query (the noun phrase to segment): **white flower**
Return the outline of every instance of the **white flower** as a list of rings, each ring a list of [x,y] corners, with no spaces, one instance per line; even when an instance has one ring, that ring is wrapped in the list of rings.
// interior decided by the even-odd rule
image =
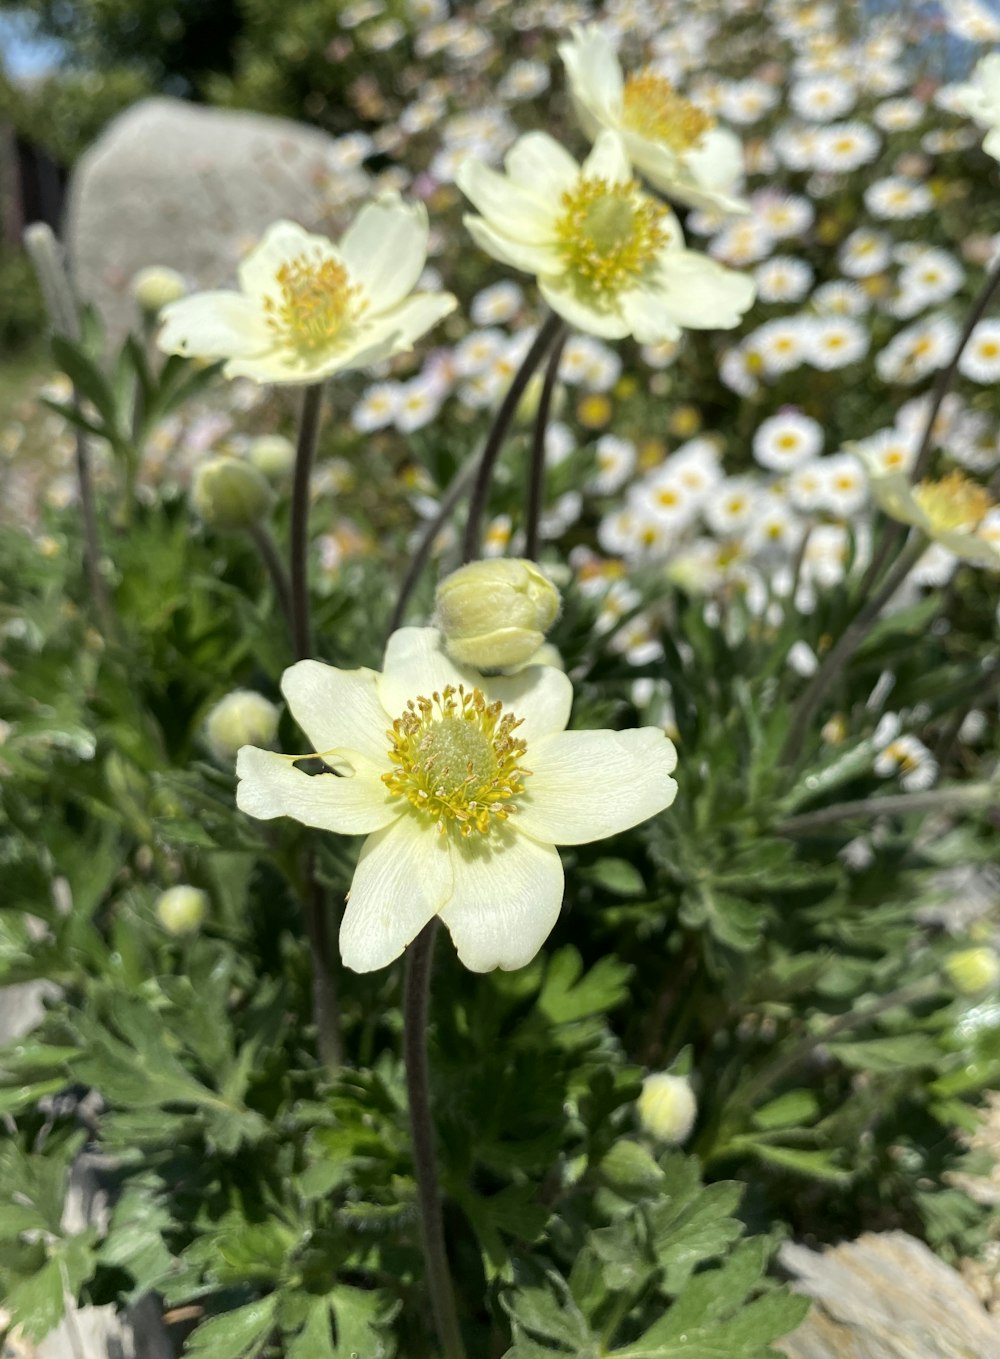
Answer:
[[[934,200],[929,188],[922,183],[900,176],[890,176],[873,183],[864,191],[863,200],[873,216],[883,219],[907,219],[930,211],[934,205]]]
[[[166,307],[158,343],[163,351],[205,358],[226,358],[226,376],[245,376],[260,382],[291,384],[314,383],[339,370],[365,368],[412,346],[415,340],[456,307],[451,294],[410,294],[424,267],[429,232],[423,205],[405,205],[396,195],[388,195],[364,207],[337,246],[289,221],[276,222],[239,268],[240,291],[211,291],[194,294]]]
[[[729,328],[736,325],[753,300],[753,282],[685,248],[679,223],[669,210],[641,190],[632,176],[623,142],[615,132],[601,132],[582,169],[554,139],[539,131],[522,136],[505,157],[505,175],[470,157],[458,168],[458,184],[482,215],[465,217],[466,225],[481,248],[498,260],[538,276],[539,289],[552,308],[577,329],[609,339],[634,335],[641,345],[678,337],[682,328]]]
[[[988,490],[955,470],[937,481],[924,480],[912,486],[906,473],[899,471],[887,472],[869,452],[859,446],[858,451],[869,475],[872,496],[881,509],[892,519],[917,528],[963,561],[1000,571],[1000,542],[992,541],[988,517],[995,507]],[[986,535],[979,532],[985,521],[987,528]]]
[[[763,302],[796,302],[801,300],[808,291],[813,279],[813,270],[805,261],[792,256],[775,256],[755,269],[755,278],[759,300]]]
[[[831,371],[847,366],[863,357],[869,349],[869,332],[851,317],[828,316],[814,320],[808,331],[807,357],[812,366],[823,371]]]
[[[984,320],[977,324],[962,353],[958,366],[961,373],[975,382],[985,384],[994,384],[1000,377],[1000,323],[996,320]]]
[[[264,820],[286,815],[315,828],[368,837],[362,848],[341,926],[340,947],[345,965],[361,973],[389,965],[435,915],[451,932],[462,962],[474,971],[521,968],[533,958],[556,922],[563,896],[563,871],[555,844],[584,844],[635,825],[669,806],[676,795],[674,747],[658,727],[620,731],[566,731],[573,696],[570,680],[558,669],[534,666],[510,677],[489,679],[449,662],[434,629],[402,628],[389,638],[383,671],[341,670],[307,659],[285,671],[281,687],[292,713],[332,772],[311,776],[296,768],[294,758],[247,746],[239,753],[237,803],[243,811]]]
[[[631,161],[660,191],[682,203],[697,207],[717,207],[729,212],[746,210],[745,204],[731,193],[743,173],[742,148],[734,134],[716,126],[711,116],[678,94],[663,76],[650,69],[624,76],[613,47],[599,27],[574,28],[572,40],[561,44],[558,51],[565,65],[576,112],[587,135],[594,139],[603,128],[620,133]]]
[[[988,128],[983,144],[984,152],[1000,160],[1000,53],[990,53],[978,62],[971,81],[954,89],[952,93],[955,107],[971,116],[977,123]]]
[[[823,431],[819,423],[796,409],[788,407],[762,422],[755,432],[752,441],[753,454],[760,465],[770,470],[785,473],[817,456],[822,449]]]

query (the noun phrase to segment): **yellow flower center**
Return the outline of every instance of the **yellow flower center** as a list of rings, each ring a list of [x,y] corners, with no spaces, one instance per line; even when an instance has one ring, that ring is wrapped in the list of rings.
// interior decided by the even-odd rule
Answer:
[[[464,836],[488,833],[494,820],[504,822],[516,809],[515,798],[524,792],[523,778],[530,773],[519,764],[527,749],[525,742],[513,734],[523,721],[503,710],[500,701],[488,702],[479,688],[448,686],[430,699],[421,696],[409,701],[403,714],[392,723],[389,757],[395,768],[381,777],[392,795],[405,797],[420,812],[435,822],[441,834],[452,824]]]
[[[263,303],[267,324],[280,342],[303,355],[310,356],[330,345],[352,324],[364,309],[361,286],[350,284],[346,269],[333,258],[304,253],[296,258],[281,265],[274,276],[280,296],[266,296]]]
[[[679,153],[689,150],[714,126],[713,118],[679,95],[665,78],[651,71],[647,70],[629,75],[626,79],[623,92],[623,123],[625,127],[651,140],[664,144]]]
[[[958,471],[949,474],[939,481],[922,481],[914,489],[913,495],[936,531],[946,531],[975,529],[993,506],[990,494],[984,487],[971,481]]]
[[[665,225],[666,211],[641,191],[638,181],[610,184],[603,178],[584,176],[572,190],[565,191],[562,196],[563,212],[554,225],[558,246],[567,269],[576,276],[579,286],[599,300],[606,300],[643,275],[654,263],[657,255],[670,238]]]

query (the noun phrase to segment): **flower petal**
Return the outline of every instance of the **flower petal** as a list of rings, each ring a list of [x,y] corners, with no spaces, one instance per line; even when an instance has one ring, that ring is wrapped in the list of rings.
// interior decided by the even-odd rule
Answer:
[[[382,672],[378,679],[378,694],[383,707],[394,720],[404,711],[407,701],[421,695],[429,698],[449,685],[475,685],[476,679],[471,673],[456,667],[443,652],[439,631],[432,628],[404,627],[393,632],[387,643]]]
[[[555,849],[509,830],[504,834],[493,833],[488,839],[471,838],[453,847],[454,887],[451,898],[439,913],[451,934],[461,962],[472,971],[511,970],[525,966],[535,956],[556,923],[562,901],[564,881],[561,861]]]
[[[675,748],[660,728],[649,727],[624,731],[570,731],[544,738],[528,751],[527,763],[533,774],[526,780],[526,794],[518,799],[517,830],[546,844],[579,844],[601,839],[640,823],[670,805],[676,796],[677,784],[670,776],[678,759]]]
[[[671,318],[682,327],[693,329],[728,329],[734,327],[754,302],[755,286],[751,278],[721,265],[697,252],[685,249],[669,248],[660,255],[661,266],[656,290]]]
[[[680,328],[666,309],[659,293],[637,290],[622,296],[621,305],[631,333],[639,344],[655,344],[662,341],[679,339],[681,332]]]
[[[339,252],[328,238],[310,233],[297,223],[287,220],[280,220],[269,227],[260,241],[241,263],[237,271],[240,289],[256,298],[274,293],[277,287],[276,276],[280,267],[304,256],[316,261],[328,258],[340,260]]]
[[[621,313],[616,310],[597,309],[581,298],[565,278],[551,276],[539,278],[538,285],[543,297],[555,311],[573,326],[586,333],[612,339],[624,338],[630,333],[628,324]]]
[[[385,827],[400,816],[400,801],[391,798],[380,778],[380,768],[355,751],[347,752],[338,761],[338,770],[350,768],[354,772],[344,777],[334,774],[309,775],[296,768],[288,757],[246,745],[238,753],[236,770],[239,780],[235,801],[241,810],[259,819],[269,820],[282,816],[289,816],[305,825],[342,834],[365,834]]]
[[[392,721],[378,699],[378,673],[369,669],[343,670],[312,660],[303,660],[288,668],[282,676],[281,688],[293,716],[318,752],[344,748],[357,751],[385,769],[389,768],[387,731]]]
[[[453,867],[448,838],[414,815],[404,813],[394,824],[370,836],[363,847],[354,876],[340,930],[340,953],[346,966],[357,972],[367,972],[386,966],[397,958],[430,919],[440,911],[452,893]]]
[[[530,752],[533,743],[542,737],[564,731],[569,720],[573,697],[572,683],[565,673],[554,667],[532,665],[511,676],[492,677],[479,681],[491,700],[499,699],[506,710],[511,711],[523,721],[516,734],[528,743],[527,763],[531,766]]]
[[[159,348],[165,352],[208,358],[257,355],[269,349],[273,343],[273,337],[266,326],[263,315],[254,301],[234,291],[219,290],[198,293],[170,304],[161,312],[162,325],[157,341]]]
[[[549,200],[557,202],[562,192],[573,187],[580,176],[580,167],[570,153],[557,141],[544,131],[528,132],[518,139],[507,153],[504,160],[505,169],[512,180],[522,188],[544,196]]]
[[[340,241],[339,248],[352,282],[361,285],[375,312],[380,313],[396,306],[412,291],[425,265],[428,239],[427,213],[422,203],[405,204],[397,194],[387,194],[363,207]]]
[[[544,243],[515,240],[499,233],[484,218],[467,214],[463,219],[464,224],[478,246],[493,258],[513,268],[534,274],[556,273],[561,268],[559,257],[553,246]]]
[[[389,311],[377,318],[377,325],[393,331],[397,337],[393,353],[410,348],[414,342],[457,307],[457,299],[448,292],[414,294]]]
[[[631,166],[623,138],[615,131],[607,129],[599,134],[592,149],[583,164],[582,172],[585,176],[603,179],[609,184],[626,183],[632,178]]]
[[[602,124],[621,116],[623,102],[623,79],[621,67],[613,46],[606,34],[596,25],[588,25],[585,29],[575,28],[572,41],[559,44],[558,52],[564,63],[574,99],[592,112]]]
[[[539,189],[544,190],[546,181],[538,181],[530,188],[521,187],[508,176],[499,173],[470,155],[459,166],[456,176],[456,182],[468,199],[498,232],[519,239],[550,235],[552,210],[539,194]]]

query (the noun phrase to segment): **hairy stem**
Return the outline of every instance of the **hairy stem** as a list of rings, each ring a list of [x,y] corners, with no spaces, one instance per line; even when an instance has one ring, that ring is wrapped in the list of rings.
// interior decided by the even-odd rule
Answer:
[[[545,475],[546,441],[549,419],[562,353],[568,334],[567,329],[563,323],[558,329],[549,355],[535,422],[527,490],[525,521],[525,557],[537,561],[539,550],[540,524]]]
[[[850,623],[826,656],[796,705],[779,759],[781,764],[794,764],[798,759],[810,724],[830,688],[853,657],[883,609],[902,584],[926,548],[926,540],[917,533],[913,540],[901,553],[879,588]]]
[[[427,1026],[431,973],[438,922],[434,917],[407,950],[404,983],[404,1053],[414,1162],[420,1213],[421,1235],[434,1320],[443,1359],[465,1359],[465,1351],[458,1322],[453,1287],[446,1256],[441,1202],[437,1176],[430,1098],[427,1050]]]
[[[330,962],[330,948],[327,924],[326,895],[315,875],[315,855],[310,849],[306,859],[305,921],[310,944],[312,963],[312,991],[313,1015],[317,1033],[317,1047],[322,1064],[331,1072],[339,1069],[343,1059],[339,1002]]]
[[[321,382],[307,387],[304,392],[295,463],[291,508],[290,543],[290,568],[293,646],[297,659],[309,658],[312,646],[308,576],[310,477],[317,444],[321,412],[323,388]]]
[[[933,789],[848,801],[789,818],[777,826],[778,833],[790,836],[809,834],[816,830],[858,817],[868,820],[878,815],[902,815],[924,811],[947,811],[953,809],[987,806],[1000,801],[1000,783],[987,783],[983,782],[953,788]]]
[[[288,626],[290,636],[294,643],[294,630],[291,591],[289,581],[272,535],[264,523],[254,523],[248,530],[271,580],[277,601]]]
[[[480,459],[471,498],[463,545],[463,562],[468,562],[479,556],[481,525],[487,504],[492,477],[496,462],[516,413],[517,407],[527,385],[562,327],[563,323],[557,315],[550,313],[544,321],[511,384],[496,414]]]

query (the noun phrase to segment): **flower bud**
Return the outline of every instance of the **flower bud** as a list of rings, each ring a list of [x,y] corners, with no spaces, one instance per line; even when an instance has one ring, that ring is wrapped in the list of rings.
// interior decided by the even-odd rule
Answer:
[[[204,892],[190,885],[178,885],[164,891],[158,898],[155,909],[159,922],[170,935],[180,936],[196,932],[200,927],[208,910],[208,898]]]
[[[247,457],[251,464],[271,482],[283,482],[289,478],[293,469],[296,455],[295,446],[287,437],[277,434],[261,435],[252,440],[247,450]]]
[[[450,574],[439,584],[436,596],[435,624],[443,634],[445,649],[454,662],[483,670],[498,670],[522,665],[531,659],[543,644],[546,632],[559,614],[560,594],[534,562],[522,559],[495,559],[474,561]]]
[[[953,953],[945,960],[944,967],[946,974],[959,993],[970,996],[995,988],[1000,980],[1000,958],[991,947],[974,947]]]
[[[688,1078],[667,1073],[657,1073],[646,1078],[636,1106],[639,1119],[644,1130],[658,1140],[671,1145],[679,1145],[686,1141],[692,1130],[697,1114],[697,1103]]]
[[[187,291],[187,285],[183,276],[174,269],[163,266],[150,266],[139,270],[133,277],[130,285],[132,294],[142,311],[154,317],[168,304],[183,297]]]
[[[238,750],[245,745],[269,747],[275,742],[280,714],[279,708],[257,692],[249,690],[235,690],[212,707],[205,720],[205,737],[212,755],[219,763],[230,764],[236,757]]]
[[[191,496],[194,507],[202,519],[214,529],[235,530],[248,528],[259,522],[269,512],[273,499],[271,489],[262,474],[248,463],[234,457],[220,456],[204,461],[195,471]]]

